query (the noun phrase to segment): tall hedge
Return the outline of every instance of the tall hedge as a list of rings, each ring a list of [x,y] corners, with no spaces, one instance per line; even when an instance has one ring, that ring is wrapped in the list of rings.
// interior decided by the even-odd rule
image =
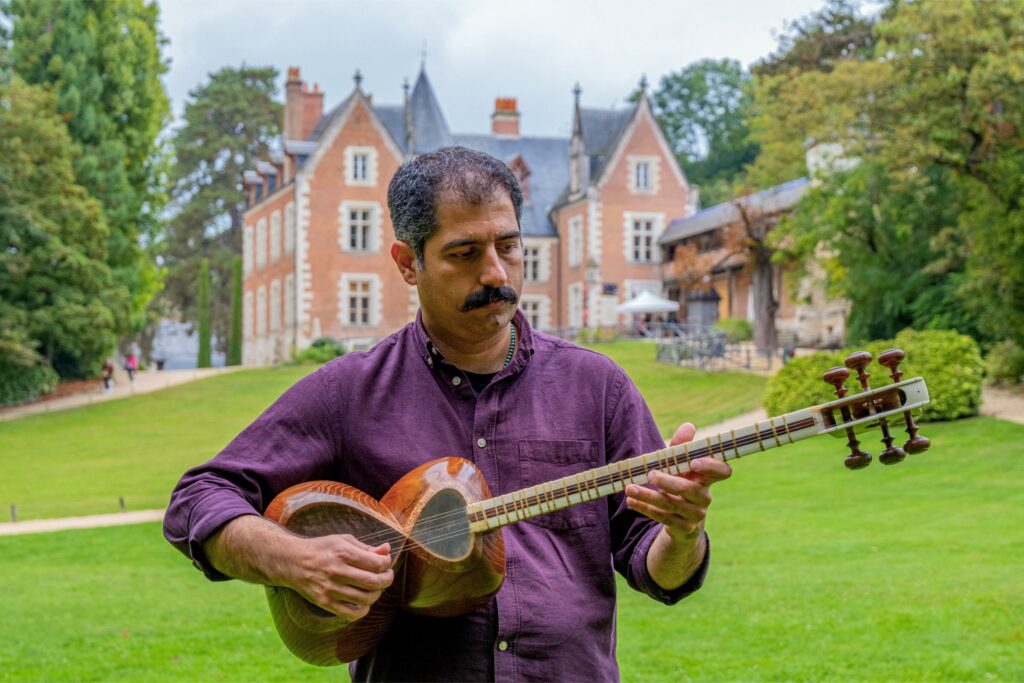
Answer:
[[[233,260],[232,272],[231,325],[229,332],[229,344],[226,365],[242,365],[242,299],[243,295],[242,274],[242,258],[236,255]]]
[[[210,310],[210,283],[209,262],[204,257],[200,262],[198,281],[197,311],[198,317],[198,339],[199,347],[198,352],[197,367],[202,368],[211,367],[212,363]]]
[[[880,340],[869,343],[860,348],[848,348],[841,351],[817,353],[811,356],[792,359],[767,384],[763,399],[769,415],[777,415],[834,399],[834,389],[822,380],[822,374],[831,367],[843,365],[844,358],[855,350],[868,350],[876,359],[881,352],[894,347],[903,349],[907,357],[900,367],[904,379],[919,376],[924,377],[932,402],[922,410],[922,420],[950,420],[977,414],[981,401],[981,388],[985,368],[978,345],[972,338],[952,331],[916,331],[907,329],[897,334],[895,340]],[[891,384],[888,370],[875,361],[867,368],[872,388]],[[852,394],[861,390],[854,373],[845,384]]]

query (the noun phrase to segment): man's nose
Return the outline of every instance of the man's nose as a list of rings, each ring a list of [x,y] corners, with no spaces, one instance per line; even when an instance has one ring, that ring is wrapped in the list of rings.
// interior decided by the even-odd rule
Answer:
[[[493,245],[487,248],[483,262],[483,267],[480,278],[480,284],[492,287],[499,287],[507,283],[508,278],[508,274],[502,261]]]

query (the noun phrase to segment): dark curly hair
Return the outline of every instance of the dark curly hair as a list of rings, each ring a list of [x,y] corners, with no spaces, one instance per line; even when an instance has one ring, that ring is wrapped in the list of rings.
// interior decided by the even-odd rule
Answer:
[[[519,183],[507,165],[487,154],[461,146],[450,146],[418,156],[404,163],[397,171],[389,184],[387,200],[396,239],[411,245],[421,269],[424,265],[424,243],[438,229],[437,214],[438,203],[443,198],[461,200],[473,205],[482,205],[490,201],[501,191],[506,191],[511,200],[518,225],[521,219],[523,196]]]

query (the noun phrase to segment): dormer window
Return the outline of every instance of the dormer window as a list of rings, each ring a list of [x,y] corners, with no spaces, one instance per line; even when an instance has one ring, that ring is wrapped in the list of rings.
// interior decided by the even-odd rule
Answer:
[[[508,165],[519,182],[523,196],[523,202],[530,202],[530,195],[529,178],[531,171],[528,165],[522,155],[516,155]]]

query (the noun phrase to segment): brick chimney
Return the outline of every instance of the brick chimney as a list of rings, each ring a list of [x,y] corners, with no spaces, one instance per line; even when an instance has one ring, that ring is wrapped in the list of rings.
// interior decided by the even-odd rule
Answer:
[[[289,67],[285,88],[285,108],[284,133],[285,139],[294,140],[305,140],[313,130],[323,115],[323,93],[319,91],[318,85],[314,84],[312,91],[301,79],[299,67]]]
[[[502,137],[517,139],[520,137],[519,122],[520,114],[517,109],[517,98],[496,98],[494,112],[492,115],[492,134]]]

